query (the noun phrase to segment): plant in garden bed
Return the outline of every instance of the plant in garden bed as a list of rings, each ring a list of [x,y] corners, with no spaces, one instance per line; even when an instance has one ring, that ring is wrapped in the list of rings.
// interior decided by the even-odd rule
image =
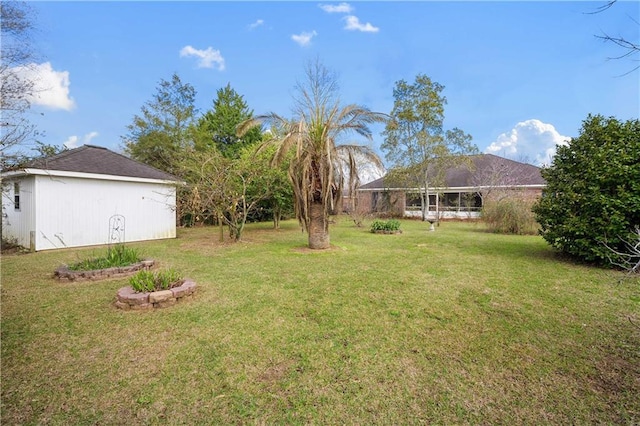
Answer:
[[[105,256],[89,258],[69,266],[69,269],[73,271],[86,271],[126,266],[134,264],[143,260],[135,248],[127,247],[123,244],[118,244],[108,249]]]
[[[184,279],[178,272],[173,269],[169,269],[164,271],[159,271],[155,273],[151,271],[145,270],[140,271],[129,279],[129,283],[136,292],[151,292],[171,289],[172,288],[181,285]]]
[[[377,219],[372,222],[371,228],[371,233],[393,233],[400,232],[400,223],[397,219],[381,220]]]

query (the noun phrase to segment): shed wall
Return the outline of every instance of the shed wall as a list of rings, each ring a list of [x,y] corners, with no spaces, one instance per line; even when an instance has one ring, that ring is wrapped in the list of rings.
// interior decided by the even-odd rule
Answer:
[[[62,177],[36,176],[36,194],[37,198],[36,221],[36,250],[41,250],[102,244],[110,243],[110,218],[115,215],[123,215],[125,220],[124,242],[170,238],[176,238],[175,219],[175,188],[171,185]]]
[[[16,239],[17,244],[27,248],[30,248],[30,233],[35,230],[35,177],[31,176],[24,176],[15,178],[3,179],[2,186],[2,226],[3,238],[10,240]],[[20,201],[19,210],[14,207],[15,194],[14,190],[16,182],[19,186],[19,193]]]

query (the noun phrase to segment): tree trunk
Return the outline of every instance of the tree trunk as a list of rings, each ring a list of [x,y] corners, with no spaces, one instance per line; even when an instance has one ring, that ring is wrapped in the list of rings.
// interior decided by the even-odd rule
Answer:
[[[308,240],[310,249],[328,249],[330,246],[330,242],[328,224],[328,218],[321,203],[312,203],[310,207],[310,213],[308,229]]]

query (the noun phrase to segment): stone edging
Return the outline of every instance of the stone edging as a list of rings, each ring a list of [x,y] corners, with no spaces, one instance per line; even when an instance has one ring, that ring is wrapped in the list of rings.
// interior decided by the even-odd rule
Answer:
[[[95,280],[104,279],[112,277],[119,277],[131,275],[141,270],[150,270],[155,264],[155,260],[143,260],[143,261],[130,265],[122,267],[116,267],[103,269],[83,271],[74,271],[69,269],[67,265],[63,265],[54,271],[54,277],[58,279],[66,279],[70,281],[81,280]]]
[[[191,297],[195,291],[197,286],[195,282],[189,279],[185,279],[181,285],[170,289],[153,292],[149,292],[139,293],[135,292],[131,286],[123,287],[118,290],[115,306],[124,310],[143,310],[173,306],[178,302]]]

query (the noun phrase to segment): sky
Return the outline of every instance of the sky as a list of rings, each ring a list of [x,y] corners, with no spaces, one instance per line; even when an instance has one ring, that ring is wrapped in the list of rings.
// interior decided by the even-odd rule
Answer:
[[[338,75],[341,102],[362,104],[374,111],[389,113],[393,106],[393,91],[396,81],[413,82],[420,73],[445,86],[445,130],[457,127],[470,134],[480,151],[541,165],[550,163],[556,146],[579,134],[582,123],[590,113],[626,120],[640,118],[640,70],[636,69],[640,55],[612,60],[626,52],[595,36],[606,34],[640,43],[640,1],[620,1],[604,12],[594,13],[606,1],[487,2],[483,1],[335,2],[292,1],[109,2],[70,1],[66,2],[31,2],[37,30],[32,39],[40,61],[34,65],[40,86],[28,117],[43,132],[42,143],[70,148],[92,143],[121,153],[127,126],[153,96],[161,80],[170,80],[174,73],[197,90],[196,108],[203,114],[211,108],[217,91],[228,84],[243,97],[255,114],[276,113],[291,117],[295,84],[303,79],[305,66],[316,59]],[[384,159],[382,126],[374,127],[374,140],[352,140],[372,146]]]

